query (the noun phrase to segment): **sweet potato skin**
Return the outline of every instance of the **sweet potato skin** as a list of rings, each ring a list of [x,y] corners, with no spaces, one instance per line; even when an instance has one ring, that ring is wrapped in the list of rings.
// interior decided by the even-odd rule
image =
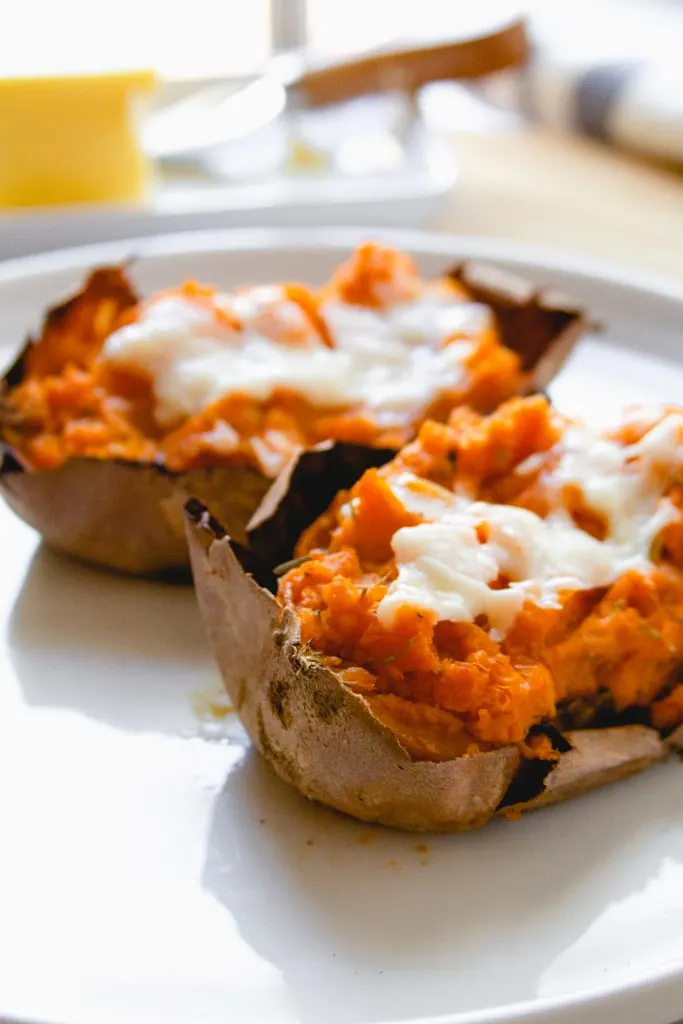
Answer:
[[[683,725],[677,728],[667,739],[667,743],[670,749],[683,754]]]
[[[367,469],[381,466],[395,456],[395,451],[382,448],[369,449],[353,444],[327,442],[295,455],[271,486],[247,526],[248,541],[264,566],[275,567],[291,557],[295,543],[305,528],[327,509],[339,491],[352,487]],[[215,513],[217,519],[231,532],[219,514]]]
[[[546,765],[523,800],[506,800],[523,766],[517,746],[441,762],[413,761],[390,731],[376,720],[364,698],[353,693],[300,642],[296,617],[286,610],[281,621],[275,598],[242,568],[240,552],[200,502],[188,502],[186,529],[197,596],[212,650],[228,692],[252,740],[280,777],[306,796],[359,819],[417,831],[450,832],[479,827],[496,815],[545,806],[630,774],[666,757],[666,747],[655,730],[638,725],[567,734],[570,750],[560,754],[556,766]]]
[[[34,470],[6,442],[2,397],[25,378],[27,359],[41,341],[29,341],[0,383],[0,489],[11,508],[52,546],[78,558],[108,568],[136,575],[188,577],[189,567],[182,517],[182,504],[193,495],[206,503],[241,544],[247,540],[247,525],[273,482],[248,465],[175,473],[151,462],[128,462],[75,457],[57,468]],[[466,284],[471,273],[474,297],[489,303],[498,319],[503,343],[521,354],[528,388],[544,387],[586,327],[587,320],[579,308],[568,301],[559,312],[527,283],[486,266],[465,264],[451,273]],[[134,306],[139,299],[126,276],[126,268],[113,266],[94,270],[82,291],[47,312],[41,337],[49,330],[60,332],[66,354],[69,350],[68,325],[78,321],[88,304],[104,300],[119,310]],[[394,453],[385,449],[364,449],[357,445],[322,444],[310,457],[320,470],[320,479],[330,480],[333,467],[340,475],[335,488],[351,486],[366,469],[388,460]],[[299,504],[288,503],[286,515],[306,526],[326,506],[315,486]],[[266,534],[273,553],[279,546],[282,510],[263,526],[261,544],[265,551]],[[54,370],[49,352],[40,352],[41,368]],[[275,510],[275,500],[268,514],[260,513],[261,522]],[[526,342],[518,333],[521,329],[529,332]],[[515,315],[515,310],[523,310],[523,319]]]
[[[74,458],[55,468],[33,472],[24,470],[18,457],[6,448],[0,468],[0,486],[7,502],[17,515],[40,533],[46,543],[76,558],[124,573],[147,576],[160,576],[189,580],[188,558],[183,523],[183,505],[190,496],[199,496],[227,522],[237,539],[245,539],[247,523],[271,482],[249,467],[197,470],[182,474],[168,472],[163,467],[122,461]]]
[[[563,754],[544,780],[544,788],[538,795],[527,801],[516,804],[507,804],[505,810],[534,810],[559,802],[635,773],[666,757],[666,747],[656,730],[642,725],[625,725],[612,727],[568,731],[564,735],[572,749]]]
[[[522,368],[529,376],[529,390],[544,391],[562,367],[582,333],[590,326],[595,329],[597,324],[589,324],[584,312],[572,299],[553,289],[537,288],[521,277],[478,262],[466,261],[450,269],[449,276],[468,290],[475,300],[491,306],[503,343],[520,356]]]

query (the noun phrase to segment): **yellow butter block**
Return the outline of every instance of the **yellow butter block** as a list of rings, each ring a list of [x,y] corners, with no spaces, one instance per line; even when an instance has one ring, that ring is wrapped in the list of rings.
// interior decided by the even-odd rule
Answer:
[[[13,207],[94,202],[130,202],[144,198],[150,178],[150,165],[140,147],[139,118],[141,99],[154,88],[157,80],[154,72],[145,70],[107,74],[92,74],[46,77],[0,78],[0,206]]]

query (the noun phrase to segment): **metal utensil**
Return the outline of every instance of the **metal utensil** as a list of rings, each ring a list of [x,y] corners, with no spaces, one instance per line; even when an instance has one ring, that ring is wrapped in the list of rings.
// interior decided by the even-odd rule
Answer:
[[[214,148],[263,128],[282,114],[326,105],[370,93],[401,89],[410,93],[431,81],[478,78],[525,62],[529,47],[524,19],[517,19],[487,34],[431,45],[383,50],[322,67],[308,68],[301,54],[291,53],[277,55],[270,61],[265,74],[237,91],[228,83],[208,85],[186,98],[169,105],[152,115],[143,129],[143,147],[156,160],[167,161],[200,157]]]

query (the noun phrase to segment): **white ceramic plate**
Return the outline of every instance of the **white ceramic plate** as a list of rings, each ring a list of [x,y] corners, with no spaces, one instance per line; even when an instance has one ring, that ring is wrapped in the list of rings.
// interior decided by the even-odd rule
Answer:
[[[218,689],[191,590],[120,579],[71,563],[39,547],[35,535],[3,509],[0,513],[2,642],[0,656],[0,1015],[53,1024],[259,1022],[263,1024],[373,1024],[410,1021],[671,1024],[683,1009],[683,768],[676,761],[558,808],[459,837],[423,838],[364,826],[308,804],[279,782],[251,751],[235,719],[203,720],[197,694]],[[466,255],[485,257],[561,286],[587,302],[607,326],[604,337],[583,342],[554,388],[556,401],[570,411],[603,414],[631,400],[679,401],[683,395],[683,288],[551,255],[470,239],[394,234],[392,238],[418,255],[428,273]],[[86,267],[134,251],[141,256],[137,276],[145,289],[176,282],[185,274],[224,284],[284,277],[320,280],[357,239],[346,232],[259,232],[178,237],[18,261],[0,268],[0,300],[4,338],[17,344],[44,304],[77,283]]]

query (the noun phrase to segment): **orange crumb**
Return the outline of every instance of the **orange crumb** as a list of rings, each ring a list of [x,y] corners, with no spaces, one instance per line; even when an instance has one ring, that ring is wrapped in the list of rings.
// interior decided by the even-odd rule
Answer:
[[[521,819],[522,815],[522,809],[514,807],[504,812],[504,817],[509,821],[516,821]]]

